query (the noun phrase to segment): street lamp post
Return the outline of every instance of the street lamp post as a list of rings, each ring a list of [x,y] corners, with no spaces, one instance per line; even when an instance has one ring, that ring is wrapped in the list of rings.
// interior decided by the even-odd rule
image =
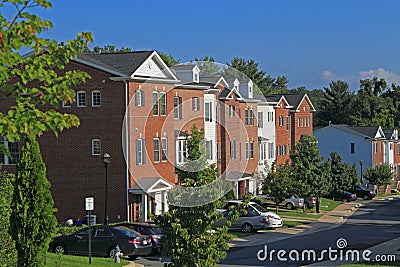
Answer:
[[[110,164],[111,156],[107,153],[106,152],[103,156],[103,160],[105,168],[105,197],[104,202],[105,200],[104,220],[104,225],[108,225],[108,165]]]
[[[360,165],[360,174],[361,182],[360,180],[361,184],[363,184],[363,172],[362,174],[363,170],[362,166],[363,164],[363,160],[361,160],[359,161]]]

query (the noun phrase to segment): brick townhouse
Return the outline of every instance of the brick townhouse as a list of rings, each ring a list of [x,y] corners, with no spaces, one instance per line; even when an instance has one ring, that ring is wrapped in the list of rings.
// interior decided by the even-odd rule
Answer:
[[[252,96],[253,85],[251,80],[226,79],[221,76],[211,77],[201,76],[199,67],[191,64],[168,68],[155,51],[139,51],[127,53],[93,54],[81,54],[68,65],[67,69],[78,69],[86,72],[92,77],[85,83],[76,87],[76,102],[64,104],[59,110],[77,115],[81,123],[79,127],[63,131],[58,138],[48,132],[40,138],[43,158],[45,162],[59,221],[85,217],[84,198],[90,196],[95,198],[95,214],[99,223],[104,220],[106,170],[103,161],[103,154],[111,154],[111,163],[107,166],[108,218],[110,222],[126,220],[147,220],[149,213],[160,214],[168,210],[166,193],[176,184],[175,165],[184,162],[186,153],[186,142],[184,134],[196,124],[199,129],[204,129],[208,163],[216,163],[223,178],[232,183],[236,197],[251,191],[254,195],[258,186],[257,173],[260,151],[266,151],[260,140],[269,140],[270,144],[276,143],[276,159],[282,164],[294,140],[299,138],[301,133],[312,133],[312,105],[307,96],[268,96],[263,103],[269,106],[269,115],[259,114],[258,109],[261,101]],[[275,122],[276,130],[269,130],[267,136],[260,136],[260,122],[268,119],[263,125],[268,128]],[[1,159],[6,168],[13,170],[16,162],[2,154]],[[14,155],[19,154],[19,146],[3,140]],[[275,157],[274,149],[269,149],[271,162]],[[289,130],[285,124],[289,116]],[[283,154],[281,146],[287,146]]]

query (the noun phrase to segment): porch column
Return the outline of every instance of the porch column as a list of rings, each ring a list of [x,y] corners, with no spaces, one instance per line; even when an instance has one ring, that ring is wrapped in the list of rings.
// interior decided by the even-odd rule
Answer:
[[[143,194],[142,195],[142,204],[143,202],[142,207],[143,205],[142,214],[142,219],[143,221],[147,221],[148,207],[148,197],[146,193],[145,193]]]

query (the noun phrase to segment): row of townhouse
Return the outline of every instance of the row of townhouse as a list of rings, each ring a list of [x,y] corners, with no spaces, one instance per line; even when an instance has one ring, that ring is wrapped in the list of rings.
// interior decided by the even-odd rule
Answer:
[[[314,134],[318,139],[318,146],[322,156],[326,159],[330,158],[330,153],[335,152],[339,153],[342,157],[343,161],[351,165],[355,164],[359,167],[360,173],[360,178],[363,178],[361,173],[365,173],[367,167],[374,167],[386,163],[391,167],[394,177],[392,185],[397,188],[397,184],[400,179],[400,142],[397,129],[390,129],[384,130],[379,126],[359,126],[335,125],[330,123],[328,126],[315,129]],[[361,179],[363,184],[367,182],[365,179]]]
[[[185,132],[189,132],[193,125],[203,129],[208,163],[215,163],[219,167],[222,177],[233,184],[236,197],[249,192],[255,194],[259,185],[259,172],[264,171],[276,161],[278,166],[289,160],[289,152],[302,134],[312,135],[312,115],[315,110],[307,95],[262,95],[256,92],[252,81],[220,76],[202,76],[199,67],[193,64],[181,65],[168,68],[156,51],[137,51],[126,53],[94,54],[81,54],[69,63],[67,70],[78,69],[86,72],[92,77],[87,82],[76,86],[76,102],[64,104],[59,110],[77,115],[81,123],[79,127],[64,131],[57,138],[49,132],[39,138],[49,180],[52,185],[51,189],[59,221],[75,218],[82,218],[85,214],[85,197],[94,197],[94,213],[101,222],[105,219],[105,181],[107,180],[108,211],[109,221],[136,220],[147,220],[150,213],[159,214],[168,211],[167,193],[177,182],[175,166],[185,162],[186,150]],[[10,159],[3,153],[0,159],[7,169],[14,168],[16,156]],[[12,155],[17,155],[20,149],[17,144],[5,142],[10,149]],[[104,152],[111,155],[111,162],[107,167],[107,177],[103,159]]]

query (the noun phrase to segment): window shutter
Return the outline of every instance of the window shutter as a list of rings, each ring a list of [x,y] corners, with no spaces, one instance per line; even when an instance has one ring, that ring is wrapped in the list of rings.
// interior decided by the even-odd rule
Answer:
[[[145,106],[145,92],[143,91],[141,91],[141,106]]]
[[[142,139],[142,164],[146,164],[146,155],[147,157],[146,150],[146,140],[144,139]]]
[[[139,149],[139,144],[138,144],[140,140],[138,139],[134,140],[136,141],[136,165],[139,165],[139,152],[138,147]]]
[[[183,110],[182,101],[182,97],[179,97],[179,119],[182,119],[182,108]]]
[[[134,94],[135,102],[135,106],[138,106],[139,105],[138,94],[138,90],[136,90]]]

